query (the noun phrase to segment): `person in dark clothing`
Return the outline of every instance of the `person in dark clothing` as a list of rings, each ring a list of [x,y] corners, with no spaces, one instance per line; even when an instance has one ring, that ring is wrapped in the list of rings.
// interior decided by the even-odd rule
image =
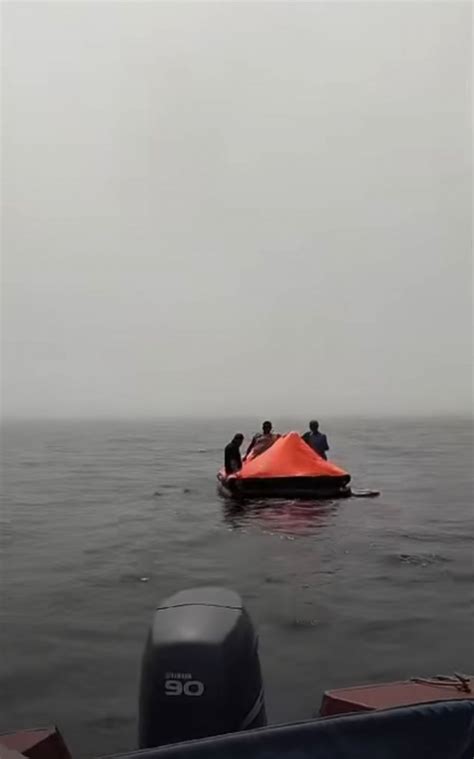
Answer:
[[[327,460],[326,452],[329,450],[329,447],[326,435],[319,431],[319,423],[315,420],[309,421],[309,430],[301,438],[319,455],[324,459]]]
[[[226,474],[234,474],[242,468],[242,462],[240,450],[240,446],[242,445],[244,439],[244,435],[238,432],[233,438],[231,442],[226,445],[224,453],[224,463]]]

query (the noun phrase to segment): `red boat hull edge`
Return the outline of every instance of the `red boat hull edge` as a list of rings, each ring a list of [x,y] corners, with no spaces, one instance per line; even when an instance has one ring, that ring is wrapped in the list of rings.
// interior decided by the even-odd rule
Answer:
[[[454,677],[412,678],[412,680],[385,684],[360,686],[329,691],[324,694],[320,711],[322,717],[352,712],[369,711],[441,701],[456,700],[474,700],[474,676],[456,676]]]
[[[56,727],[43,728],[19,731],[14,733],[0,734],[0,759],[13,759],[14,754],[31,759],[71,759],[71,755],[59,731]]]

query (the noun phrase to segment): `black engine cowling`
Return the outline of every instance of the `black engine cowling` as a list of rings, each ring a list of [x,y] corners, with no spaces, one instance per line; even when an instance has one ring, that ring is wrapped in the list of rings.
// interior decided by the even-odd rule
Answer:
[[[139,725],[139,746],[145,748],[258,727],[267,724],[258,651],[258,640],[251,621],[237,593],[221,588],[201,588],[182,591],[165,600],[156,611],[143,655],[140,690]]]

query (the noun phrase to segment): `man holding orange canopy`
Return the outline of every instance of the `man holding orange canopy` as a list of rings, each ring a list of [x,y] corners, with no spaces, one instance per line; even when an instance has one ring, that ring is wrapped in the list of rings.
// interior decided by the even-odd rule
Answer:
[[[262,433],[255,434],[250,444],[247,449],[244,459],[246,459],[251,452],[253,457],[259,455],[272,446],[275,441],[280,437],[280,435],[272,432],[272,423],[269,421],[265,421],[262,426]]]

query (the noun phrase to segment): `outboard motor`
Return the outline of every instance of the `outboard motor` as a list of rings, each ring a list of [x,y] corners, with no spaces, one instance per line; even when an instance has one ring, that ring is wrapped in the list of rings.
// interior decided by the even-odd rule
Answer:
[[[139,723],[139,748],[145,748],[259,727],[266,724],[264,697],[258,651],[258,640],[251,621],[238,594],[224,588],[199,588],[179,592],[164,601],[156,611],[143,655],[140,690]]]

